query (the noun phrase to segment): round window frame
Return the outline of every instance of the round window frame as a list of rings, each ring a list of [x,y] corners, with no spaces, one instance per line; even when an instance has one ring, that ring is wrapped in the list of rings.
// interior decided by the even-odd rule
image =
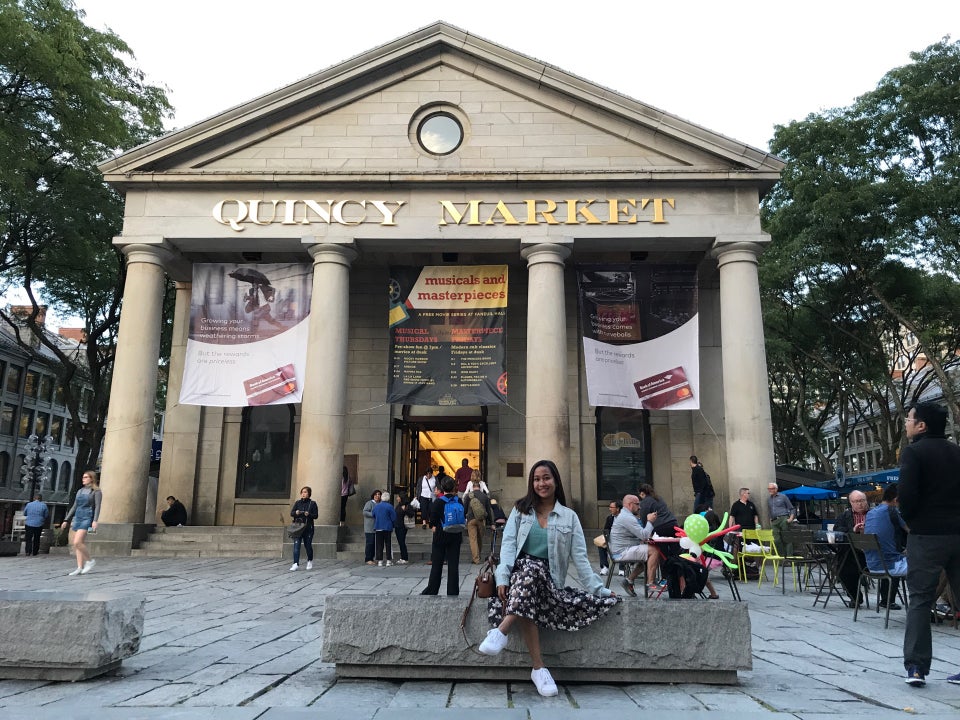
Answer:
[[[459,117],[446,108],[431,108],[419,118],[416,124],[415,136],[418,146],[425,152],[433,156],[444,157],[451,155],[461,148],[466,138],[466,131],[463,123]],[[429,147],[423,138],[423,130],[429,122],[438,118],[443,118],[452,121],[457,128],[459,136],[456,143],[448,150],[440,151]]]

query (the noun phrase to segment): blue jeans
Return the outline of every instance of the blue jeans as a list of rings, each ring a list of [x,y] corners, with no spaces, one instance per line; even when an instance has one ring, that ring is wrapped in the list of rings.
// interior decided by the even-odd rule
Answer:
[[[293,564],[299,564],[301,541],[303,542],[305,549],[308,562],[313,560],[313,553],[312,542],[314,535],[315,528],[311,524],[303,533],[300,537],[294,539],[293,544]]]

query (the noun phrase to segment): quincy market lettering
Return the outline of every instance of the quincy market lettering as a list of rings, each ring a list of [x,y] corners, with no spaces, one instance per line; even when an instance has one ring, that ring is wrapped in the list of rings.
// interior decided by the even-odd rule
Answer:
[[[592,200],[572,199],[526,199],[518,201],[498,201],[469,200],[461,203],[440,199],[438,225],[488,226],[495,225],[611,225],[644,223],[666,224],[665,208],[675,209],[675,199],[670,197]],[[397,215],[407,202],[401,201],[349,199],[339,200],[288,199],[267,201],[255,200],[225,199],[216,203],[212,212],[215,221],[241,233],[247,226],[332,224],[354,226],[366,223],[395,227]]]

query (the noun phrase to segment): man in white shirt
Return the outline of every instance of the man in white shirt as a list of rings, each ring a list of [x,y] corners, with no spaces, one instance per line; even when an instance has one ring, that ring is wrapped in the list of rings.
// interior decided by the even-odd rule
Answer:
[[[647,544],[654,531],[653,523],[657,517],[657,512],[652,512],[647,515],[645,524],[637,515],[640,507],[640,498],[635,495],[626,495],[623,499],[623,508],[613,521],[610,537],[610,554],[615,561],[636,562],[636,566],[622,583],[625,590],[632,596],[637,596],[632,583],[639,574],[641,563],[647,563],[647,577],[653,580],[660,554]]]

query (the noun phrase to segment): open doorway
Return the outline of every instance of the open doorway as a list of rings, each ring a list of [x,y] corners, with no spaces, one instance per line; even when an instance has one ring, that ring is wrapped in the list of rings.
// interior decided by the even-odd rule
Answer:
[[[473,422],[461,423],[456,422],[430,423],[395,420],[389,473],[391,493],[405,493],[409,497],[416,497],[418,488],[417,483],[429,468],[435,473],[442,465],[448,475],[453,476],[466,458],[471,468],[480,470],[481,476],[486,477],[486,424]]]

